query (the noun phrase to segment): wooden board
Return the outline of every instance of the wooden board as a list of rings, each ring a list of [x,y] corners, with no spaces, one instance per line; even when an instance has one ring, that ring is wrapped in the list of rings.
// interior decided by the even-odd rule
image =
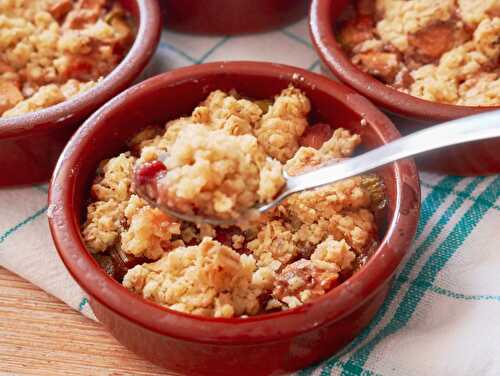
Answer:
[[[99,324],[91,321],[33,285],[0,267],[0,375],[51,375],[170,375],[166,371],[140,358],[123,347]]]

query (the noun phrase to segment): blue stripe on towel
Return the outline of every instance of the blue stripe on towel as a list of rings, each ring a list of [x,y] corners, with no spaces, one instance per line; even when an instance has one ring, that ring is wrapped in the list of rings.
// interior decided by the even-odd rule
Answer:
[[[421,210],[420,219],[417,230],[417,236],[419,236],[435,212],[445,201],[452,192],[455,187],[461,182],[462,178],[448,176],[439,181],[437,185],[432,190],[425,198],[422,203]],[[395,284],[391,290],[386,300],[368,327],[364,329],[346,349],[343,353],[349,352],[361,343],[366,338],[382,319],[386,313],[391,303],[397,295],[400,286]],[[333,367],[338,366],[340,356],[335,356],[323,364],[324,366],[321,373],[321,376],[329,375]],[[346,363],[349,364],[350,360]]]

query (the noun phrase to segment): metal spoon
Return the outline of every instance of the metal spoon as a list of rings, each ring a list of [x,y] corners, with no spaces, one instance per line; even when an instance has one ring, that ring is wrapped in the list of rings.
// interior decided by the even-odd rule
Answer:
[[[311,189],[316,188],[364,173],[390,163],[426,152],[445,147],[478,140],[500,137],[500,110],[494,110],[446,122],[439,125],[433,126],[398,139],[358,156],[344,160],[338,163],[328,164],[309,172],[295,176],[285,176],[286,183],[280,194],[273,201],[255,207],[251,209],[263,213],[278,206],[282,201],[292,194]],[[158,208],[167,214],[185,221],[200,223],[208,223],[214,225],[233,225],[237,220],[224,220],[180,213],[151,199],[144,191],[137,193],[151,205]]]

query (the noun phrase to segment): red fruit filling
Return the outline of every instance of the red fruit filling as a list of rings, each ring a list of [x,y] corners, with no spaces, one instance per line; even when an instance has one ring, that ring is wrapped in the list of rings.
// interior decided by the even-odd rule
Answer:
[[[333,129],[329,124],[323,123],[317,123],[313,125],[308,127],[307,127],[304,133],[301,138],[300,142],[301,146],[310,147],[317,149],[319,149],[323,144],[325,142],[331,138],[333,134]]]

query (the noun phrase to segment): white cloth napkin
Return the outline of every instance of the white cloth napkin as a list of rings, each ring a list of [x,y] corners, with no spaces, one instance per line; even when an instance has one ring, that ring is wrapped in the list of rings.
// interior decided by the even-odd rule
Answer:
[[[299,372],[300,375],[327,375],[331,374],[354,375],[500,375],[499,347],[500,343],[500,251],[500,176],[463,178],[422,173],[422,217],[410,257],[397,277],[387,300],[369,327],[338,356]],[[0,190],[0,264],[57,297],[86,316],[95,319],[84,294],[67,273],[53,246],[47,223],[47,185]],[[234,37],[193,36],[164,32],[160,47],[143,77],[182,66],[217,60],[264,60],[294,65],[320,73],[320,63],[309,41],[306,21],[303,20],[286,28],[268,33]]]

